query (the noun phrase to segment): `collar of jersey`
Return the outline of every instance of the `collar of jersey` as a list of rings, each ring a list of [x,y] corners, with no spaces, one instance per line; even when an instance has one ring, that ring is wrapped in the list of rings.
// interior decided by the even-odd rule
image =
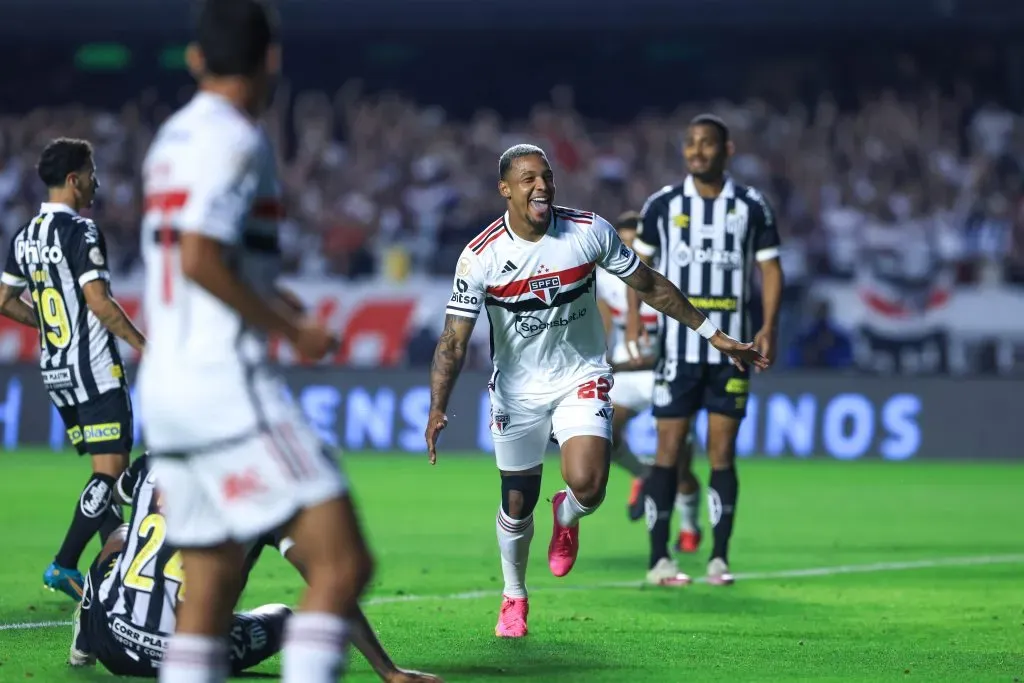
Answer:
[[[41,204],[40,214],[55,213],[66,213],[77,216],[79,214],[73,209],[66,204],[55,202],[45,202]]]
[[[250,127],[257,127],[257,125],[247,113],[237,107],[225,97],[217,93],[203,90],[198,90],[193,97],[193,100],[202,104],[227,110],[242,118]]]
[[[735,197],[735,184],[730,174],[726,173],[724,185],[719,197],[727,198],[731,198]],[[696,188],[692,175],[687,175],[684,182],[683,195],[691,197],[698,197],[700,196]]]
[[[548,228],[542,238],[536,242],[531,242],[518,237],[510,227],[509,214],[507,210],[504,214],[503,219],[506,229],[510,237],[515,244],[532,245],[540,244],[546,237],[554,232],[557,218],[553,205],[551,208],[551,217]]]

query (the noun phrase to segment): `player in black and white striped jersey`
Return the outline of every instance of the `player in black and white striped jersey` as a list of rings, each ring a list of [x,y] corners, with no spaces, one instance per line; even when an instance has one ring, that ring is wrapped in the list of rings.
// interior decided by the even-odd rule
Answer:
[[[776,326],[782,290],[782,271],[779,262],[779,237],[772,210],[759,190],[739,185],[725,170],[734,148],[726,124],[716,116],[702,114],[689,124],[683,151],[689,174],[681,184],[664,188],[650,197],[644,206],[634,248],[643,259],[658,257],[658,270],[681,289],[725,334],[748,339],[750,330],[751,276],[755,262],[761,273],[764,324],[754,337],[755,345],[769,361],[775,360]],[[667,555],[668,528],[675,494],[677,461],[688,452],[685,445],[692,418],[702,407],[708,411],[708,454],[712,470],[708,486],[708,504],[715,541],[708,567],[708,582],[719,585],[732,583],[727,556],[739,487],[734,463],[736,437],[746,410],[750,374],[733,366],[730,361],[697,334],[668,319],[659,331],[660,359],[655,371],[652,413],[657,420],[658,440],[656,459],[646,485],[652,568]],[[631,293],[626,338],[635,356],[646,335],[639,319],[639,300]]]
[[[166,652],[167,643],[176,626],[175,608],[186,592],[180,552],[168,543],[157,479],[151,470],[149,453],[137,458],[116,483],[115,493],[120,501],[132,506],[131,521],[111,536],[89,570],[82,603],[73,616],[73,636],[67,663],[75,667],[90,666],[98,661],[113,674],[120,676],[155,677]],[[228,665],[237,674],[266,660],[281,650],[285,623],[292,613],[284,604],[269,604],[247,612],[233,614],[229,636],[230,641]],[[441,679],[432,675],[395,666],[360,608],[352,618],[354,643],[385,683],[441,683]],[[304,575],[301,555],[293,542],[279,533],[266,534],[247,545],[243,582],[267,545],[275,548]]]
[[[65,424],[69,438],[80,455],[90,454],[94,471],[78,500],[72,524],[56,557],[44,574],[44,585],[80,599],[83,579],[77,568],[82,551],[97,531],[103,539],[121,523],[120,509],[110,503],[114,482],[127,465],[133,437],[132,411],[123,365],[114,337],[120,337],[141,352],[146,340],[111,295],[105,239],[95,224],[77,212],[91,205],[98,186],[91,145],[87,141],[62,138],[52,141],[41,154],[37,172],[48,188],[49,200],[41,206],[39,214],[14,235],[0,282],[0,313],[40,331],[40,364],[44,383]],[[29,305],[19,297],[27,288],[34,304]]]

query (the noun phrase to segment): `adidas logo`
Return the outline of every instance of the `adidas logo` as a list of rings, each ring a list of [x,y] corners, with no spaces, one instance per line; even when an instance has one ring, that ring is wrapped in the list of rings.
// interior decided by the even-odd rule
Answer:
[[[595,416],[605,419],[611,419],[612,415],[612,410],[608,408],[603,408],[595,413]]]
[[[501,274],[506,274],[518,270],[518,267],[514,263],[509,260],[505,264],[502,270],[501,269]]]

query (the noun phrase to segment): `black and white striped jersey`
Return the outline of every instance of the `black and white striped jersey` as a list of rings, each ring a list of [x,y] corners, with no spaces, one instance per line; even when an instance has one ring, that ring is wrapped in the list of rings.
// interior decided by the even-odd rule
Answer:
[[[63,204],[43,203],[38,215],[16,233],[12,241],[2,276],[3,283],[30,291],[39,320],[41,353],[40,358],[43,380],[55,404],[60,407],[84,403],[107,391],[126,386],[122,362],[115,338],[87,307],[82,288],[88,283],[100,279],[110,281],[105,240],[95,224]]]
[[[124,499],[130,498],[133,510],[125,545],[98,586],[88,582],[83,599],[83,607],[87,600],[90,609],[102,611],[106,616],[111,634],[118,643],[135,656],[160,660],[175,626],[175,609],[184,592],[184,577],[180,553],[166,542],[166,523],[160,508],[160,502],[148,456],[137,458],[117,482],[118,493]]]
[[[100,580],[94,581],[91,571],[86,581],[83,597],[83,610],[97,610],[89,618],[106,620],[106,629],[131,658],[138,660],[160,661],[176,625],[175,609],[186,590],[180,552],[166,540],[166,522],[161,509],[161,500],[150,455],[146,454],[135,460],[117,482],[117,492],[121,499],[131,501],[132,513],[125,545],[105,570]],[[246,577],[264,546],[277,544],[277,539],[267,535],[248,545],[245,567]],[[91,651],[84,642],[79,649]],[[83,631],[87,642],[91,634]]]
[[[749,317],[751,271],[755,262],[778,258],[780,241],[773,213],[764,197],[754,188],[741,186],[728,177],[721,193],[716,198],[704,199],[698,193],[691,175],[681,185],[666,187],[649,197],[642,210],[634,250],[643,257],[658,257],[658,270],[672,282],[727,335],[742,340],[749,340],[752,336]],[[694,331],[667,316],[659,334],[661,364],[692,363],[722,364],[730,361]]]

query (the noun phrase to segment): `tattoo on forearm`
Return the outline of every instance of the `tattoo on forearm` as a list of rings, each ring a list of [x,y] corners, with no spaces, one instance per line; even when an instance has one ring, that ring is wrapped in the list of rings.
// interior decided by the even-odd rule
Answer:
[[[430,377],[431,393],[431,411],[444,411],[464,362],[469,337],[472,331],[472,320],[448,314],[445,319],[445,325],[440,337],[432,360]]]
[[[642,301],[659,311],[674,319],[678,320],[692,329],[696,329],[704,320],[706,316],[693,306],[681,291],[661,274],[645,266],[641,267],[625,280],[637,293]]]

